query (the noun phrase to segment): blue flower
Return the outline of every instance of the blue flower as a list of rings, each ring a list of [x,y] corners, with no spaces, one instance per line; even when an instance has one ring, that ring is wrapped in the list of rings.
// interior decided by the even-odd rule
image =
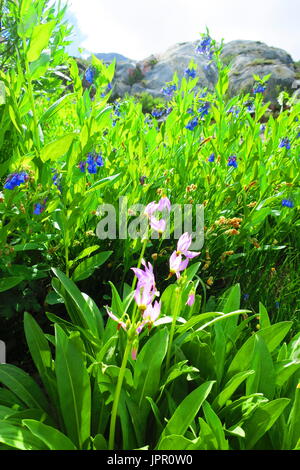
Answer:
[[[187,125],[184,127],[192,131],[198,124],[198,119],[199,118],[195,117],[193,119],[189,121]]]
[[[294,206],[294,204],[292,200],[288,199],[283,199],[281,203],[281,205],[289,208],[293,208]]]
[[[202,54],[206,56],[210,60],[212,59],[213,53],[211,49],[212,43],[212,39],[207,35],[203,37],[201,42],[200,42],[196,48],[196,53]]]
[[[291,148],[290,141],[288,138],[282,138],[279,145],[279,148],[283,148],[286,147],[284,148],[289,149]]]
[[[177,88],[175,84],[174,84],[172,85],[167,86],[162,89],[162,93],[166,96],[171,97],[173,96],[175,90],[176,92]]]
[[[280,308],[280,304],[279,301],[277,301],[275,302],[275,306],[278,310]]]
[[[166,115],[168,115],[172,112],[173,108],[172,107],[168,107],[166,110]]]
[[[262,85],[263,84],[258,84],[254,89],[253,87],[253,93],[255,94],[264,93],[266,89],[267,88]]]
[[[246,293],[243,295],[243,298],[246,302],[249,298],[249,295],[250,294]]]
[[[34,205],[34,209],[33,213],[37,215],[39,215],[44,211],[46,206],[44,205],[46,204],[37,203]]]
[[[236,106],[232,106],[228,111],[228,113],[230,113],[234,115],[236,118],[239,115],[240,111],[238,107]]]
[[[60,192],[62,192],[61,179],[61,175],[58,174],[56,170],[52,168],[51,170],[54,174],[52,178],[53,184],[57,187]]]
[[[4,189],[7,189],[12,190],[16,187],[19,186],[27,181],[29,177],[27,173],[23,171],[24,172],[16,173],[12,174],[8,176],[6,180],[4,185]]]
[[[246,107],[249,113],[253,113],[255,112],[255,108],[254,103],[250,102],[247,102],[246,105]]]
[[[215,158],[215,154],[213,152],[208,158],[208,162],[212,162],[210,163],[214,162]]]
[[[95,161],[95,162],[98,167],[100,167],[104,166],[104,162],[103,159],[102,154],[96,154]]]
[[[163,110],[159,109],[154,109],[152,112],[152,116],[156,118],[158,118],[162,116],[163,114]]]
[[[196,70],[194,69],[187,68],[184,73],[185,73],[186,76],[191,78],[195,78],[196,76]]]
[[[92,84],[94,79],[95,73],[93,69],[94,68],[89,67],[86,71],[85,74],[85,78],[87,82],[91,85]]]
[[[296,138],[300,138],[300,133],[299,131],[296,137]]]
[[[266,125],[262,124],[261,124],[260,128],[260,132],[264,132],[266,128]]]
[[[237,162],[237,158],[234,154],[232,157],[231,155],[228,159],[228,163],[227,166],[231,166],[235,168],[239,167],[238,166]]]
[[[208,102],[203,103],[200,107],[199,106],[198,113],[200,113],[201,117],[205,117],[203,116],[208,115],[209,110],[210,106],[210,103]]]

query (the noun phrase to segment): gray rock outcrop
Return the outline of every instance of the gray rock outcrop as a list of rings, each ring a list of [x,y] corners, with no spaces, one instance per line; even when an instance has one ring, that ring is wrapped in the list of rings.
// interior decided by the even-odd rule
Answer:
[[[139,94],[145,92],[155,97],[163,97],[162,90],[166,83],[172,81],[175,72],[180,81],[184,75],[184,71],[192,60],[197,67],[198,87],[212,89],[218,78],[217,70],[214,64],[209,64],[208,58],[194,51],[199,41],[176,44],[160,55],[149,57],[141,61],[136,61],[122,57],[117,57],[116,70],[114,81],[114,95],[122,97],[126,94]],[[266,100],[276,103],[278,95],[282,90],[295,92],[295,84],[297,80],[295,65],[290,55],[282,49],[270,47],[261,42],[236,40],[224,45],[221,56],[225,64],[230,65],[231,69],[229,75],[229,94],[233,96],[241,93],[251,92],[254,84],[253,73],[261,77],[271,74],[264,96]]]

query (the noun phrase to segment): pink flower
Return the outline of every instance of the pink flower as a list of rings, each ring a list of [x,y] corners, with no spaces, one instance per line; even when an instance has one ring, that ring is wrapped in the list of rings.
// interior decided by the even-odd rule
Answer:
[[[155,305],[149,304],[143,314],[143,319],[147,322],[152,324],[153,323],[156,321],[160,314],[161,308],[161,303],[157,301],[155,301],[154,304]]]
[[[165,196],[163,196],[159,201],[157,206],[157,210],[162,211],[166,209],[169,213],[171,210],[171,203],[169,199]]]
[[[186,305],[191,306],[194,304],[195,300],[195,292],[191,291],[189,295],[188,299],[186,303]]]
[[[163,219],[158,220],[154,217],[152,216],[150,219],[150,224],[151,228],[159,233],[163,233],[165,231],[166,227],[166,221]]]
[[[146,263],[144,259],[143,259],[141,264],[144,266],[144,270],[140,268],[131,268],[138,279],[137,288],[142,288],[140,287],[148,286],[156,291],[155,283],[155,279],[153,271],[153,267],[150,262]]]
[[[140,310],[146,310],[148,305],[152,303],[153,299],[154,299],[155,293],[151,288],[150,285],[143,285],[145,286],[138,287],[136,288],[134,297],[137,304]]]
[[[137,352],[138,352],[137,348],[132,348],[131,352],[131,356],[133,360],[136,360],[137,356]]]
[[[182,256],[181,254],[177,255],[176,251],[174,251],[170,258],[170,274],[176,274],[177,278],[177,280],[180,276],[180,272],[186,269],[187,266],[189,262],[189,260],[187,257],[183,262],[182,260]]]
[[[177,255],[183,254],[185,256],[190,259],[195,257],[199,255],[200,253],[201,252],[197,252],[187,251],[190,246],[192,242],[192,236],[187,232],[185,232],[179,239],[177,245]]]
[[[157,207],[158,209],[158,204],[154,201],[147,205],[145,209],[144,214],[150,218],[155,211],[156,213]]]
[[[111,318],[118,323],[118,328],[119,330],[121,326],[125,331],[127,329],[126,324],[110,311],[108,307],[106,305],[105,309],[106,308],[107,313],[109,316]]]

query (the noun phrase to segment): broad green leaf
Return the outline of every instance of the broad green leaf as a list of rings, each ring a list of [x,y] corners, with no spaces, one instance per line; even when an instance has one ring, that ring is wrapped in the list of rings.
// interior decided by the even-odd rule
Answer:
[[[68,337],[58,325],[55,326],[56,338],[56,350],[55,367],[57,379],[57,384],[60,406],[67,434],[77,448],[82,449],[84,444],[90,435],[91,409],[91,394],[90,381],[83,355],[83,346],[78,336],[72,336]]]
[[[243,427],[246,435],[245,442],[246,449],[252,449],[255,445],[273,425],[287,406],[289,404],[290,400],[286,398],[280,398],[262,405],[255,409],[255,410],[249,419],[244,423]]]
[[[255,335],[251,336],[242,346],[236,354],[231,363],[228,370],[228,377],[230,377],[238,372],[246,370],[250,368],[251,357],[255,341],[255,336],[260,336],[263,338],[270,353],[277,347],[284,338],[292,326],[293,322],[286,321],[277,323],[271,326],[258,331]]]
[[[30,408],[38,408],[48,411],[48,404],[46,399],[40,388],[32,378],[32,377],[17,367],[13,365],[9,364],[0,364],[0,383],[4,384],[8,388],[18,397]]]
[[[27,52],[27,58],[30,63],[38,59],[43,49],[47,47],[53,30],[55,26],[55,19],[47,23],[41,24],[36,25],[33,30],[28,51]]]
[[[274,396],[275,390],[275,375],[272,357],[268,349],[264,340],[261,336],[256,335],[255,338],[250,367],[255,373],[248,377],[246,385],[246,394],[250,395],[257,392],[261,393],[269,399],[271,400]]]
[[[161,366],[167,351],[168,339],[168,332],[166,328],[157,331],[146,343],[142,349],[138,354],[134,371],[134,388],[136,389],[138,405],[142,406],[143,401],[146,396],[153,397],[158,390],[160,380]]]
[[[207,401],[206,400],[203,404],[203,408],[205,419],[207,423],[214,432],[216,438],[218,443],[218,449],[221,450],[227,450],[229,449],[229,445],[227,439],[226,441],[224,430],[221,421],[217,415],[213,410]]]
[[[159,452],[160,451],[167,450],[185,450],[189,448],[193,443],[194,442],[180,435],[171,435],[169,436],[165,436],[161,441],[158,447]]]
[[[76,95],[75,93],[69,93],[67,94],[66,94],[60,98],[47,109],[42,115],[39,122],[41,123],[46,122],[50,119],[61,109],[68,103],[77,96]]]
[[[45,146],[41,151],[41,159],[44,163],[45,162],[50,159],[52,161],[56,160],[67,153],[75,137],[75,134],[68,134],[55,140]]]
[[[4,104],[5,104],[6,100],[6,98],[5,85],[3,81],[0,81],[0,106]]]
[[[88,195],[92,192],[108,184],[109,183],[115,182],[116,180],[120,178],[121,174],[121,173],[118,174],[106,177],[98,181],[91,185],[89,189],[86,192],[87,196]]]
[[[24,280],[23,277],[13,276],[12,277],[0,278],[0,292],[3,292],[8,290],[14,287],[19,284]]]
[[[46,450],[47,448],[43,442],[39,439],[32,435],[32,433],[25,429],[23,429],[19,426],[15,426],[4,421],[0,421],[0,442],[19,450]]]
[[[259,306],[260,324],[261,328],[265,328],[271,326],[271,323],[268,314],[267,310],[261,302],[259,302]]]
[[[201,385],[196,389],[188,395],[185,398],[179,405],[170,419],[167,424],[161,435],[158,447],[163,438],[176,433],[178,435],[184,435],[188,427],[192,422],[197,414],[202,404],[209,394],[215,381],[209,381]]]
[[[283,361],[279,361],[274,365],[275,369],[276,381],[276,386],[281,387],[283,386],[296,371],[300,369],[300,361],[295,361],[297,360],[292,361],[288,360],[281,360]]]
[[[30,419],[24,419],[23,423],[31,432],[35,436],[47,445],[50,450],[76,450],[76,448],[70,439],[65,435],[57,429],[34,420]]]
[[[213,408],[217,410],[223,407],[243,381],[247,379],[250,375],[254,374],[254,370],[248,370],[250,371],[241,372],[233,376],[224,386],[223,390],[219,393],[215,399],[212,404]]]
[[[299,442],[300,436],[300,382],[296,389],[293,403],[292,408],[290,412],[287,425],[288,429],[288,439],[289,449],[293,449],[297,446],[297,442]]]
[[[84,328],[90,329],[93,334],[97,336],[98,331],[97,320],[95,317],[95,312],[86,301],[74,282],[67,277],[64,273],[53,267],[52,270],[59,280],[63,288],[63,289],[59,289],[59,293],[64,299],[66,303],[67,309],[71,319],[75,324]],[[76,307],[76,311],[74,311],[74,306],[70,305],[68,309],[68,297],[66,296],[66,292],[69,296]]]
[[[57,402],[57,392],[55,376],[52,364],[52,357],[50,348],[47,339],[39,326],[32,316],[25,311],[24,318],[24,325],[26,340],[33,360],[46,389],[54,404]]]
[[[73,281],[76,282],[83,280],[89,277],[93,274],[94,270],[99,267],[106,262],[113,252],[112,251],[108,251],[106,252],[102,252],[88,258],[79,264],[74,271],[72,277]]]
[[[94,245],[84,249],[72,262],[73,263],[88,256],[98,249],[99,247],[99,245]]]

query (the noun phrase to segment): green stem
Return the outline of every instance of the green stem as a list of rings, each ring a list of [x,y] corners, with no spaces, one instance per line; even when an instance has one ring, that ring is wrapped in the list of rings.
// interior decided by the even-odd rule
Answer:
[[[127,342],[122,362],[118,378],[116,390],[113,405],[110,424],[109,438],[109,442],[108,449],[113,450],[114,448],[115,434],[116,421],[119,402],[120,396],[121,391],[127,363],[130,350],[132,345],[131,342],[127,340]]]
[[[69,277],[69,249],[68,245],[65,245],[65,262],[66,276]]]
[[[180,305],[180,289],[178,286],[175,291],[176,297],[176,301],[172,322],[171,327],[170,336],[167,353],[166,364],[166,370],[168,370],[170,365],[171,352],[174,334],[175,332],[176,321],[178,316]]]

